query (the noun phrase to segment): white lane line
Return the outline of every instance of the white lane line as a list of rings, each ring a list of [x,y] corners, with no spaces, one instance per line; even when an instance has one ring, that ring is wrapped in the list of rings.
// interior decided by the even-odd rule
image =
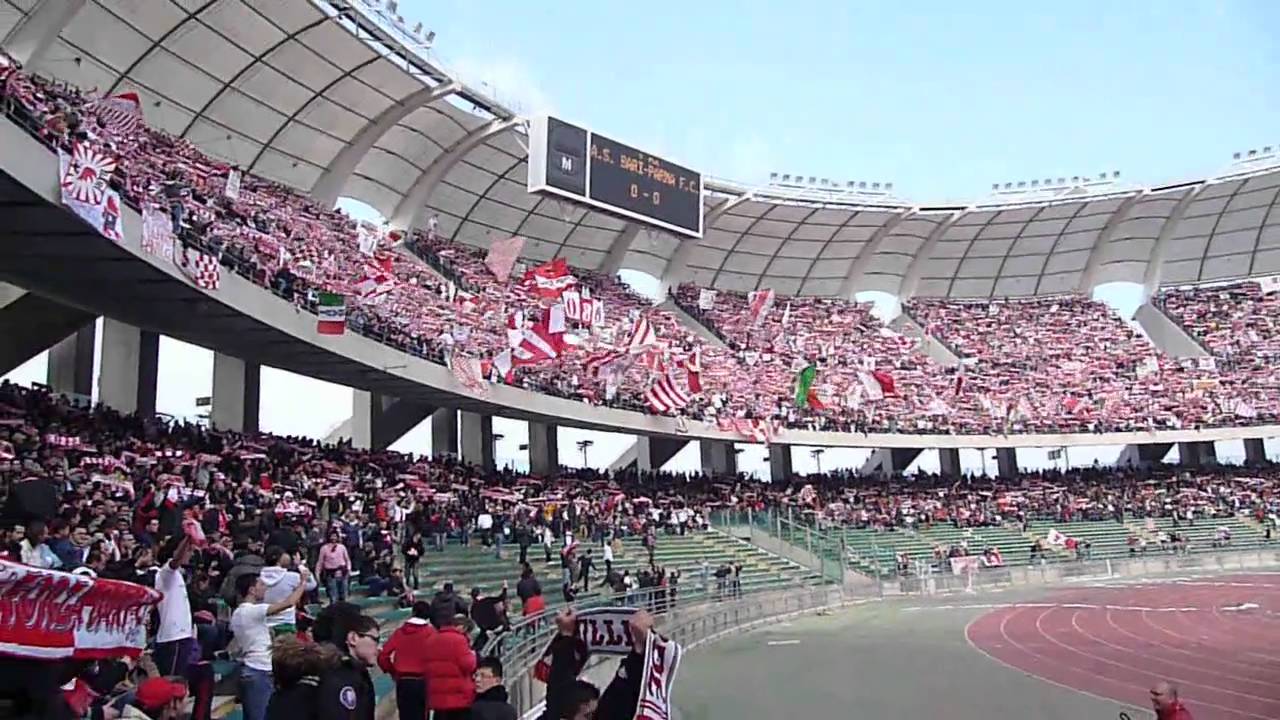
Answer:
[[[783,646],[796,645],[800,644],[800,640],[778,640],[774,641],[768,641],[767,644],[769,646]]]

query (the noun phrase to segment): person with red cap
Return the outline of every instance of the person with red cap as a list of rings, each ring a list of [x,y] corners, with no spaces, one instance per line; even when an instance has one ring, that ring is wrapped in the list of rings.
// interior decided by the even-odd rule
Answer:
[[[132,703],[124,707],[119,720],[177,720],[182,714],[182,707],[188,694],[187,685],[179,680],[163,677],[153,677],[144,681],[137,687]]]
[[[1193,720],[1192,716],[1185,706],[1180,702],[1177,685],[1162,680],[1154,686],[1150,692],[1153,707],[1155,711],[1157,720]]]

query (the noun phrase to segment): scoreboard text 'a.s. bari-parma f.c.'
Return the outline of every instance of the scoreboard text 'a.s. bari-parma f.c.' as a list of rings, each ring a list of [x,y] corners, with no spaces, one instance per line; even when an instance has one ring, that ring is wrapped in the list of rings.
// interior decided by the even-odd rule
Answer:
[[[540,116],[530,120],[529,133],[528,190],[534,193],[549,193],[625,218],[691,238],[701,238],[703,227],[702,179],[699,173],[578,126],[547,116]]]

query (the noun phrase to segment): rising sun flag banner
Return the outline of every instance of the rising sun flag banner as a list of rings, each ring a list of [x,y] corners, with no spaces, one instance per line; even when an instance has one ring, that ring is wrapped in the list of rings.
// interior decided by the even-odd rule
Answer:
[[[345,296],[336,293],[326,292],[321,292],[318,297],[317,318],[317,333],[324,335],[345,335],[346,319]]]

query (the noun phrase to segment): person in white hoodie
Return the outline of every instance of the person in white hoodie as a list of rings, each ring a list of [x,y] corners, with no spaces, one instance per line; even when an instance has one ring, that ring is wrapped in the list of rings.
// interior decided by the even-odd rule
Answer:
[[[293,570],[293,559],[291,555],[280,548],[272,546],[266,549],[264,556],[265,564],[259,575],[266,588],[263,603],[272,604],[290,597],[303,581],[299,573]],[[267,618],[267,625],[273,637],[296,631],[296,608],[290,607]],[[304,591],[309,592],[316,590],[317,582],[313,575],[308,574]]]

